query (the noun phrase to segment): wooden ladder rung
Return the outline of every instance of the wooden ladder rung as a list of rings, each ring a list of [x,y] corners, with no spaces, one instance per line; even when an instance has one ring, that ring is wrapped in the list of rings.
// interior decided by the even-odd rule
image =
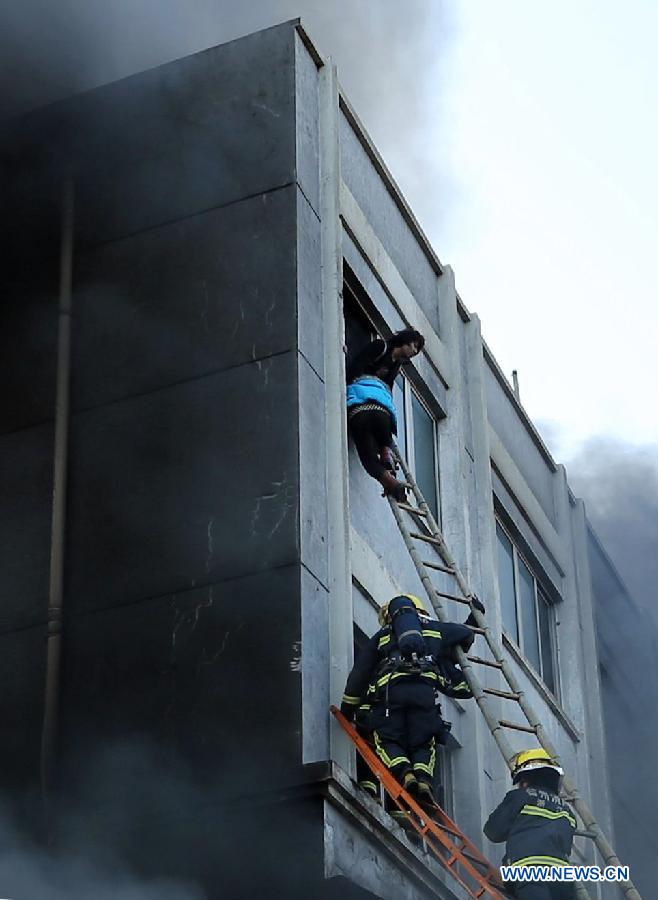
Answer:
[[[453,568],[436,563],[428,561],[422,560],[422,565],[426,567],[440,571],[451,575],[455,575],[455,569]]]
[[[484,693],[510,700],[518,701],[521,695],[520,693],[510,692],[492,688],[486,688],[486,687],[482,689]]]
[[[526,726],[504,720],[499,720],[499,724],[503,727],[508,728],[513,730],[522,731],[528,733],[536,734],[536,728],[531,726]]]
[[[427,517],[427,513],[419,508],[407,503],[402,502],[398,501],[398,506],[399,508],[418,516]]]
[[[474,656],[468,656],[467,659],[472,662],[495,668],[502,669],[502,664],[495,661],[487,660],[480,657]]]
[[[409,537],[419,540],[438,546],[443,546],[443,542],[436,538],[428,535],[424,535],[416,532],[409,532]]]
[[[471,605],[469,600],[463,597],[458,596],[450,593],[443,592],[435,588],[434,587],[434,592],[439,596],[444,598],[449,599],[462,604],[470,606]]]

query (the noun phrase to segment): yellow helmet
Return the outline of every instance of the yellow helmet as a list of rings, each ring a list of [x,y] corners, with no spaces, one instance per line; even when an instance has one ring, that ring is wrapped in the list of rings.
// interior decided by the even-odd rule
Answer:
[[[429,616],[422,601],[417,596],[409,594],[405,594],[413,603],[416,609],[417,613],[422,615]]]
[[[563,770],[548,753],[544,748],[532,748],[532,749],[521,751],[515,755],[511,778],[515,784],[525,772],[542,768],[547,768],[557,772],[560,776],[563,775]]]
[[[418,614],[429,618],[429,616],[422,601],[417,596],[410,594],[400,594],[391,599],[395,599],[398,597],[405,597],[411,600]],[[389,603],[385,603],[380,609],[378,615],[378,620],[381,627],[384,627],[385,625],[390,623],[389,608]]]

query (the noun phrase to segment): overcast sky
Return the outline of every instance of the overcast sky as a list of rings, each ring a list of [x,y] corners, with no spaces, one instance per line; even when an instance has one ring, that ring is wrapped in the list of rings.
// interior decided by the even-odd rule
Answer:
[[[653,0],[536,0],[333,0],[257,0],[244,4],[223,0],[0,0],[0,109],[33,105],[161,63],[300,14],[321,51],[335,57],[343,84],[441,258],[453,266],[463,302],[481,316],[484,335],[508,376],[518,368],[523,402],[559,458],[572,457],[591,436],[658,445],[658,419],[652,401],[658,378],[658,308],[653,268],[658,248],[658,129],[654,123],[658,106],[658,3]]]
[[[658,130],[655,123],[658,106],[658,4],[650,0],[588,0],[527,3],[517,0],[471,0],[458,4],[457,34],[450,50],[451,62],[434,75],[446,101],[433,141],[449,144],[447,168],[458,189],[453,195],[452,221],[433,223],[428,208],[422,214],[441,257],[455,267],[458,287],[467,306],[481,315],[484,333],[506,373],[519,369],[522,399],[533,418],[551,422],[564,438],[554,442],[567,454],[591,435],[609,435],[635,443],[658,442],[658,419],[653,400],[658,380],[658,312],[655,264],[658,257]]]

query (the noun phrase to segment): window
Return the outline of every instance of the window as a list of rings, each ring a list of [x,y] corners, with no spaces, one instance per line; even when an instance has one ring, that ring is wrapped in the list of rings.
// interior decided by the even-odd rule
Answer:
[[[409,467],[436,521],[439,522],[438,445],[437,422],[405,376],[401,374],[396,380],[394,388],[394,399],[398,415],[398,427],[397,444]]]
[[[537,578],[501,524],[496,521],[498,561],[498,577],[503,628],[508,636],[519,646],[527,660],[540,675],[552,694],[556,693],[552,604]]]
[[[393,389],[393,398],[398,416],[398,431],[396,439],[399,450],[407,462],[434,517],[438,523],[439,511],[438,457],[438,442],[437,421],[425,405],[407,378],[401,373],[396,380]],[[347,351],[346,365],[347,369],[364,345],[379,336],[364,307],[367,300],[362,290],[355,286],[359,283],[352,276],[344,281],[344,293],[345,336]]]

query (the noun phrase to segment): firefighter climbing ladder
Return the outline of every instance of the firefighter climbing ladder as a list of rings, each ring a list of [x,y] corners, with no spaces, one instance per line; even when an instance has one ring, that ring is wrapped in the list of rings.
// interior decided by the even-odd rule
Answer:
[[[401,786],[379,759],[368,744],[334,705],[331,711],[355,745],[357,750],[394,803],[402,810],[411,813],[408,820],[428,848],[441,864],[458,882],[472,900],[500,900],[507,895],[498,873],[476,847],[440,807],[436,807],[431,818]]]
[[[477,624],[476,633],[483,635],[492,654],[493,660],[467,655],[458,647],[458,660],[488,727],[509,768],[515,754],[504,732],[508,729],[534,734],[542,747],[557,760],[558,756],[542,724],[525,697],[521,686],[504,655],[502,646],[489,627],[483,614],[473,607],[470,598],[474,596],[451,554],[426,502],[402,456],[396,447],[396,456],[404,474],[407,487],[412,491],[418,506],[396,501],[389,497],[389,503],[406,546],[438,619],[445,622],[448,618],[440,598],[452,600],[469,606]],[[599,827],[587,803],[579,794],[575,784],[565,775],[563,779],[563,790],[566,798],[573,806],[583,823],[585,831],[581,833],[593,840],[606,866],[621,866],[620,862],[611,845]],[[528,725],[521,725],[498,717],[491,707],[490,695],[519,705]],[[483,687],[474,669],[477,664],[499,669],[509,687],[509,691]],[[442,592],[431,581],[429,569],[441,571],[454,578],[461,595]],[[438,551],[444,565],[422,559],[419,542],[428,543]],[[409,530],[401,510],[423,520],[430,534]],[[633,883],[629,880],[617,882],[624,895],[629,900],[643,900]],[[589,898],[589,894],[580,884],[576,889],[578,898]]]

